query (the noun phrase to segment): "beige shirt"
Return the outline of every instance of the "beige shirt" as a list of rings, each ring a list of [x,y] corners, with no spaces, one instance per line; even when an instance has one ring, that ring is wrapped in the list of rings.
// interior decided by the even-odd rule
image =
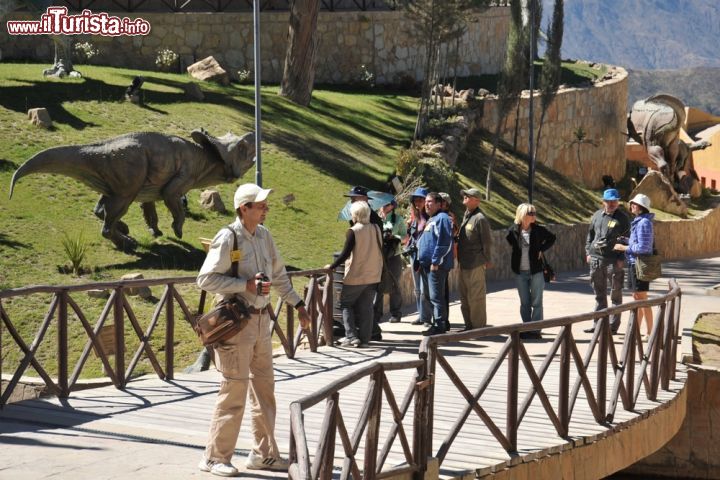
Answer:
[[[381,248],[381,235],[380,230],[375,224],[361,224],[357,223],[351,227],[353,231],[355,239],[355,245],[350,256],[345,263],[345,274],[343,282],[348,285],[365,285],[379,283],[381,278],[383,262]]]
[[[257,295],[246,291],[246,282],[259,272],[263,272],[269,277],[273,287],[280,295],[284,301],[294,306],[302,300],[293,289],[280,254],[269,231],[263,225],[258,225],[254,235],[244,228],[240,219],[236,219],[230,226],[237,236],[238,250],[233,254],[233,233],[226,228],[221,229],[212,240],[209,251],[197,277],[197,285],[208,292],[218,294],[224,299],[236,295],[243,296],[251,306],[260,309],[269,304],[270,296]],[[232,277],[231,266],[233,255],[238,259],[238,277]]]

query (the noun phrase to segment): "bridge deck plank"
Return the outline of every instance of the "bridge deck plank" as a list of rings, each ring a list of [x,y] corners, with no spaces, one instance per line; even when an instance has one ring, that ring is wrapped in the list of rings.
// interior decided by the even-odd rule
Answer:
[[[150,438],[158,442],[203,447],[221,375],[212,371],[194,374],[177,374],[175,380],[169,383],[153,377],[144,377],[129,383],[125,391],[120,391],[111,386],[75,392],[67,399],[47,398],[8,405],[0,414],[0,418],[26,420],[133,437]],[[608,431],[595,422],[581,389],[571,420],[568,440],[559,437],[536,395],[518,430],[518,455],[511,456],[497,442],[472,410],[442,465],[442,476],[454,476],[461,472],[518,462],[531,457],[558,451]],[[278,413],[276,434],[281,447],[286,449],[289,442],[289,404],[300,397],[315,391],[373,361],[398,361],[417,358],[411,349],[390,349],[374,348],[359,350],[323,347],[317,355],[301,350],[296,361],[278,357],[275,366]],[[433,447],[437,451],[461,411],[467,403],[445,374],[438,370],[436,380]],[[492,355],[470,355],[468,345],[463,345],[462,354],[446,356],[457,374],[474,390],[492,360]],[[490,414],[501,430],[505,431],[505,416],[507,369],[502,367],[480,400],[480,405]],[[340,404],[346,426],[353,431],[365,396],[368,380],[360,380],[341,393]],[[673,398],[684,378],[681,370],[678,382],[672,382],[673,392],[660,392],[658,402],[647,401],[641,393],[636,412],[627,412],[618,407],[614,423],[629,421]],[[311,457],[314,453],[325,407],[322,403],[306,411],[305,420]],[[410,371],[387,372],[399,404],[413,375]],[[543,383],[553,407],[557,407],[558,377],[557,362],[553,362]],[[247,410],[237,447],[240,454],[246,454],[251,446],[249,411]],[[400,442],[395,439],[386,466],[405,462]],[[382,447],[390,427],[389,407],[383,406],[380,443]],[[520,371],[520,402],[530,385],[527,375]],[[403,422],[407,435],[412,436],[412,404]],[[342,464],[342,446],[336,446],[336,465]],[[532,358],[536,369],[543,358]],[[592,369],[588,374],[592,383],[596,374]],[[608,381],[608,390],[612,390],[612,382]],[[358,455],[364,452],[362,443]]]

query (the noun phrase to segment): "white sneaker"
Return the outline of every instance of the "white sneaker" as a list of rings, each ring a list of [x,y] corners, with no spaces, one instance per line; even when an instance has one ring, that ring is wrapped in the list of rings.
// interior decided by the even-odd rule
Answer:
[[[283,471],[287,471],[289,467],[289,461],[279,456],[277,457],[270,457],[270,456],[263,458],[251,452],[248,457],[246,463],[246,468],[252,470],[262,470]]]
[[[214,475],[226,477],[233,477],[238,476],[239,472],[231,463],[222,463],[207,459],[203,456],[201,460],[198,465],[199,470],[204,472],[208,472]]]

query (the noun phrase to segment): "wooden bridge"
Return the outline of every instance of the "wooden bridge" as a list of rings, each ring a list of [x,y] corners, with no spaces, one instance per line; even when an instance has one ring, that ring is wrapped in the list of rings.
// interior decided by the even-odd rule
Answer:
[[[667,442],[679,428],[685,413],[684,386],[685,371],[676,361],[681,292],[674,282],[665,294],[615,309],[543,321],[543,341],[523,340],[519,333],[530,328],[515,324],[425,338],[421,341],[417,328],[406,323],[384,325],[384,341],[369,349],[347,349],[319,345],[327,334],[330,276],[325,284],[311,281],[306,297],[316,319],[308,348],[298,350],[290,316],[284,335],[284,354],[275,363],[278,406],[278,442],[289,447],[290,478],[454,478],[486,476],[522,478],[530,472],[533,478],[599,478],[643,458]],[[0,418],[33,421],[178,445],[204,446],[219,377],[216,371],[177,375],[169,365],[153,376],[127,383],[128,370],[104,361],[114,386],[79,391],[76,374],[46,380],[59,397],[4,405]],[[117,323],[126,318],[141,340],[141,348],[131,356],[131,367],[142,353],[152,352],[149,343],[163,307],[171,324],[175,301],[183,314],[192,315],[172,287],[182,279],[173,279],[147,329],[130,313],[122,291],[130,284],[114,285],[115,293],[95,327],[83,321],[90,347],[101,348],[97,333],[111,310]],[[20,342],[25,355],[8,385],[17,384],[27,365],[43,368],[33,355],[44,335],[38,334],[33,342]],[[655,307],[655,328],[648,339],[642,337],[634,319],[638,308],[647,305]],[[43,324],[77,306],[62,297],[69,294],[66,289],[58,295]],[[612,336],[607,325],[609,315],[616,312],[623,314],[624,335]],[[243,429],[238,445],[239,453],[246,453],[251,443],[248,427]],[[17,343],[16,333],[0,299],[0,317]],[[581,332],[597,317],[600,326],[592,336]],[[311,271],[311,277],[319,279],[323,274]]]

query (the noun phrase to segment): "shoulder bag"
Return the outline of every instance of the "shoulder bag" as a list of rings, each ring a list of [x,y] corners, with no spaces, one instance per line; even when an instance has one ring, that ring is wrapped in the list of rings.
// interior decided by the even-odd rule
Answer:
[[[650,255],[636,255],[635,270],[637,279],[648,282],[659,278],[662,274],[662,269],[661,265],[662,261],[661,257],[653,245],[653,253]]]
[[[249,306],[244,298],[236,295],[226,300],[221,301],[211,310],[197,319],[193,328],[204,346],[211,346],[215,344],[229,339],[241,331],[247,324],[251,316]],[[232,262],[231,271],[234,277],[238,277],[238,260]],[[236,251],[238,247],[237,237],[235,232],[229,227],[225,227],[232,231],[233,237],[233,251]]]
[[[541,254],[540,258],[543,270],[543,276],[546,283],[552,282],[556,280],[556,275],[553,267],[549,264],[545,258],[544,254]]]

